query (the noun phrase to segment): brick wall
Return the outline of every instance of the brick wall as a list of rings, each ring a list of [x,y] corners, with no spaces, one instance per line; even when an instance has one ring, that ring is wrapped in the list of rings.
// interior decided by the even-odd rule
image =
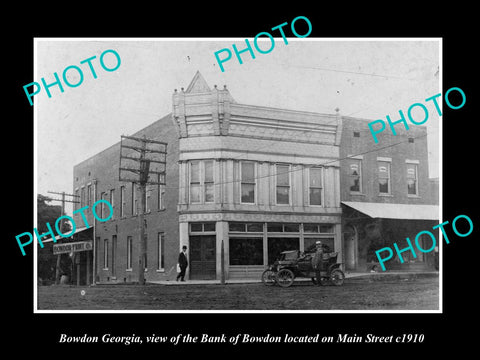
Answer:
[[[117,282],[130,281],[136,281],[138,277],[139,231],[139,217],[132,213],[132,184],[118,181],[118,172],[120,148],[120,143],[116,143],[103,151],[79,164],[74,167],[74,190],[80,190],[83,185],[86,189],[89,183],[94,188],[94,194],[91,203],[99,199],[102,193],[108,193],[106,199],[110,201],[110,191],[114,188],[114,213],[113,218],[105,222],[96,221],[95,235],[96,239],[96,271],[97,281],[112,281],[113,272],[112,265],[112,238],[115,234],[117,238],[115,257],[115,277]],[[164,197],[164,209],[158,209],[158,185],[150,185],[150,198],[149,203],[150,211],[145,217],[147,224],[146,232],[147,236],[147,270],[145,277],[147,281],[165,279],[170,269],[176,265],[179,250],[177,205],[178,201],[178,138],[177,127],[169,114],[131,136],[141,137],[145,134],[147,138],[168,143],[167,151],[166,182]],[[163,232],[165,236],[164,250],[165,272],[157,271],[157,238],[159,232]],[[132,236],[133,243],[132,270],[127,270],[127,236]],[[120,217],[120,186],[125,186],[125,208],[124,216]],[[104,239],[108,239],[108,269],[104,269]],[[89,207],[85,214],[90,225],[94,223],[93,215]],[[76,214],[74,218],[78,225],[83,223],[80,214]],[[140,205],[140,195],[137,191],[137,198]],[[173,270],[170,274],[174,276],[177,271]],[[98,215],[100,209],[99,205],[96,210]]]
[[[378,135],[378,141],[376,145],[368,127],[368,120],[343,117],[343,126],[340,150],[341,166],[341,201],[355,201],[414,204],[438,204],[438,195],[434,197],[434,190],[428,176],[428,156],[426,127],[410,125],[407,132],[401,124],[396,125],[397,136],[393,135],[388,125],[384,131]],[[391,158],[391,195],[379,195],[377,157]],[[357,154],[361,158],[362,170],[362,189],[361,194],[355,194],[350,191],[349,169],[351,161],[345,157]],[[418,196],[407,195],[407,175],[406,160],[418,161]]]

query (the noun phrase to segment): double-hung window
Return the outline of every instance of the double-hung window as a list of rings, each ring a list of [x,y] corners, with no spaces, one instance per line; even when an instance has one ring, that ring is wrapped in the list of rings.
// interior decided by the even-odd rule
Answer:
[[[256,185],[255,178],[255,162],[250,162],[242,161],[240,166],[241,178],[241,203],[255,203],[255,189]]]
[[[276,204],[290,204],[290,166],[288,165],[276,164]]]
[[[379,189],[379,193],[384,195],[387,194],[391,194],[391,182],[390,175],[391,163],[388,161],[378,161],[378,175]]]
[[[190,164],[190,203],[210,203],[214,202],[214,160],[204,160],[202,161],[192,161]]]
[[[406,167],[407,171],[407,194],[411,196],[418,196],[418,166],[416,162],[412,161],[407,161]]]
[[[349,172],[350,184],[349,182],[350,188],[350,192],[355,193],[361,193],[362,191],[362,164],[361,160],[357,159],[350,159]]]
[[[322,205],[322,168],[318,167],[309,168],[309,201],[310,205]]]

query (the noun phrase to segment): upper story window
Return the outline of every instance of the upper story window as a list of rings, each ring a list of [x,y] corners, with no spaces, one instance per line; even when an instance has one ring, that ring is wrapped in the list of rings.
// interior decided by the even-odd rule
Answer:
[[[125,215],[126,196],[126,191],[125,186],[121,186],[120,189],[120,217],[124,217]]]
[[[241,203],[255,203],[255,189],[256,185],[255,176],[255,162],[250,162],[242,161],[240,166],[241,178]]]
[[[276,204],[290,204],[290,165],[282,165],[278,164],[276,167]]]
[[[415,163],[408,163],[406,164],[407,174],[407,194],[410,195],[418,195],[418,165]]]
[[[190,203],[214,203],[214,160],[204,160],[202,161],[190,161]]]
[[[132,215],[137,215],[138,213],[138,205],[137,192],[137,188],[136,184],[132,182]]]
[[[82,186],[80,192],[80,206],[81,208],[85,206],[85,188],[86,187]]]
[[[80,208],[79,203],[80,205],[79,200],[79,190],[77,189],[75,189],[74,196],[75,194],[74,199],[74,201],[76,201],[73,205],[74,210],[76,210]]]
[[[91,206],[92,206],[93,202],[91,201],[93,200],[92,193],[92,188],[91,184],[88,184],[87,187],[87,201],[86,205]]]
[[[165,185],[158,185],[157,191],[158,199],[157,203],[158,205],[158,210],[162,210],[165,209]]]
[[[146,186],[145,193],[145,203],[144,210],[143,208],[144,213],[146,213],[150,212],[150,201],[152,189],[151,186]]]
[[[309,168],[309,201],[310,205],[322,205],[322,168],[318,167]]]
[[[391,165],[389,161],[378,161],[378,171],[379,193],[382,194],[390,194],[391,192],[391,185],[390,174],[391,168],[390,170]]]
[[[362,182],[361,178],[362,174],[362,164],[361,160],[357,159],[352,159],[351,158],[349,167],[350,191],[351,192],[361,193],[362,191]]]
[[[112,215],[112,219],[114,218],[115,208],[115,191],[116,190],[112,189],[110,191],[110,196],[109,201],[111,205],[113,210]]]

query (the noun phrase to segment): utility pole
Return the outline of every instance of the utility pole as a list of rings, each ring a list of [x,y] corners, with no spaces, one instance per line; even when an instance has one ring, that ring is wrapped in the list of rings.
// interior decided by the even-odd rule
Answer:
[[[73,200],[67,200],[66,201],[65,196],[70,196],[74,198],[78,198],[80,196],[72,194],[67,194],[64,192],[58,192],[48,191],[48,193],[53,194],[62,195],[61,199],[48,198],[48,201],[60,201],[61,203],[61,216],[65,215],[65,202],[78,203],[79,203],[79,201]],[[61,254],[57,255],[56,267],[55,280],[55,284],[57,285],[59,284],[60,274],[60,266]],[[63,230],[64,218],[61,219],[60,228],[63,233]]]
[[[146,139],[146,137],[140,138],[121,135],[120,152],[119,180],[124,181],[131,182],[139,185],[141,194],[141,208],[139,214],[139,227],[140,231],[138,269],[138,283],[143,285],[146,282],[144,276],[146,255],[146,236],[145,232],[146,224],[145,218],[146,206],[146,190],[147,184],[165,185],[167,143]],[[150,174],[157,174],[157,180],[150,179]],[[135,185],[133,187],[135,192]]]

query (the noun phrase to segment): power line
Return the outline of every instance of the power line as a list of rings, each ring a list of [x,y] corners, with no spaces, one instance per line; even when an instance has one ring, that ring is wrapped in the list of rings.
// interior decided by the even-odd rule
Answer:
[[[417,139],[425,137],[429,134],[427,133],[414,137],[409,137],[405,140],[392,144],[358,153],[341,158],[336,159],[327,161],[322,163],[314,164],[310,164],[306,165],[307,168],[318,167],[322,167],[327,165],[333,163],[352,158],[356,156],[363,155],[393,147],[407,142],[411,139]],[[292,169],[279,173],[259,176],[252,178],[255,180],[270,177],[276,176],[280,174],[293,173],[293,172],[303,170],[301,169]],[[187,189],[189,186],[179,186],[173,187],[165,185],[165,190],[172,190]],[[220,185],[239,182],[242,180],[232,180],[230,181],[224,181],[213,184],[215,185]]]

